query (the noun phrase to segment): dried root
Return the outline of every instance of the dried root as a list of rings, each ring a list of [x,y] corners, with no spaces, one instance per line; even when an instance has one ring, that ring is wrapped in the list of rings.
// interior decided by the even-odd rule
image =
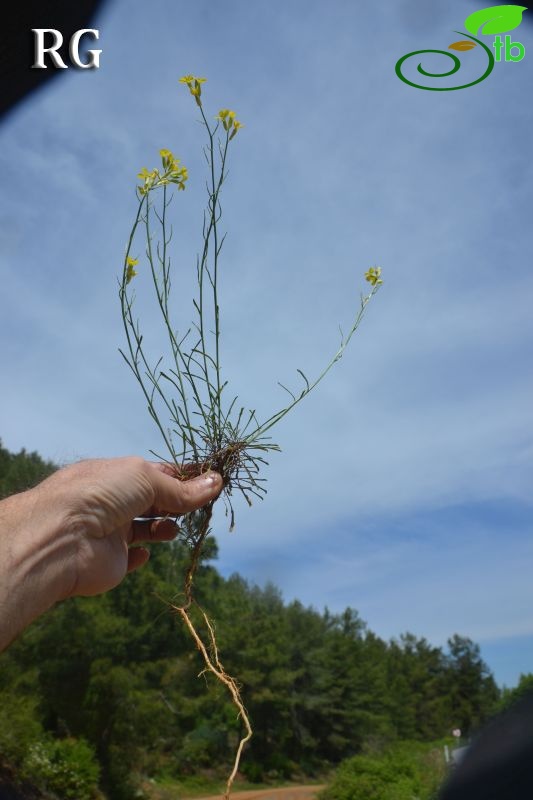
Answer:
[[[249,719],[241,697],[239,687],[235,679],[226,672],[219,658],[215,632],[212,624],[206,614],[196,602],[193,595],[194,579],[204,544],[210,530],[209,526],[212,515],[214,501],[201,509],[187,516],[184,521],[184,532],[186,539],[192,548],[190,562],[185,576],[184,585],[185,602],[180,606],[172,604],[172,609],[181,616],[203,658],[205,667],[198,675],[210,672],[228,689],[234,704],[246,730],[246,735],[240,740],[231,773],[227,780],[224,799],[229,800],[232,785],[237,774],[244,745],[249,741],[253,733]],[[207,646],[196,628],[191,618],[190,611],[193,605],[201,612],[208,634]],[[199,466],[191,465],[184,471],[184,480],[193,477],[194,472],[206,471]],[[224,471],[220,470],[224,478]]]

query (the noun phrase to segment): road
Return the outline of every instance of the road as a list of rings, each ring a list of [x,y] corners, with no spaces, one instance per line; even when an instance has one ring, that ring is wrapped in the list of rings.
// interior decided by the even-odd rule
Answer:
[[[321,790],[326,787],[323,785],[296,785],[285,787],[231,792],[230,796],[231,800],[313,800]],[[200,798],[196,798],[196,800],[221,800],[221,794]]]

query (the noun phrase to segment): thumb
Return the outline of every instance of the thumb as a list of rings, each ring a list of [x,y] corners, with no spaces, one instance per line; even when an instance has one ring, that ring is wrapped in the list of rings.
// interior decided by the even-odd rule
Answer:
[[[223,482],[220,474],[210,471],[195,478],[185,481],[181,481],[158,469],[158,465],[152,465],[152,484],[154,492],[154,507],[160,513],[187,513],[200,508],[218,497],[223,488]]]

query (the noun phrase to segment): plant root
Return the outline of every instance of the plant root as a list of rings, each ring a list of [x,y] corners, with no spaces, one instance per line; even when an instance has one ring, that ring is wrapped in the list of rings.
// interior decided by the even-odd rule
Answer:
[[[211,519],[214,500],[198,512],[199,516],[190,523],[195,528],[194,532],[189,531],[188,540],[193,542],[191,558],[185,577],[184,585],[185,603],[180,606],[171,604],[171,608],[181,616],[203,658],[205,668],[199,673],[199,677],[209,671],[228,689],[233,702],[244,725],[246,733],[240,740],[235,757],[232,770],[227,780],[224,800],[229,800],[232,785],[237,774],[243,749],[253,734],[248,715],[244,706],[236,680],[226,672],[219,658],[214,627],[206,614],[193,597],[193,589],[194,579],[205,540],[209,533],[209,524]],[[193,605],[200,611],[208,631],[208,646],[204,643],[193,622],[189,612]],[[191,520],[191,516],[186,519]]]

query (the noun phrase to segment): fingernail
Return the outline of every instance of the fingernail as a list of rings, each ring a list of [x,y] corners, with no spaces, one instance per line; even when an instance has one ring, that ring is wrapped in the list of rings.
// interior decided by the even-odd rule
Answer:
[[[197,480],[200,480],[204,482],[204,484],[211,488],[218,487],[222,482],[222,478],[219,473],[211,470],[200,476]]]

